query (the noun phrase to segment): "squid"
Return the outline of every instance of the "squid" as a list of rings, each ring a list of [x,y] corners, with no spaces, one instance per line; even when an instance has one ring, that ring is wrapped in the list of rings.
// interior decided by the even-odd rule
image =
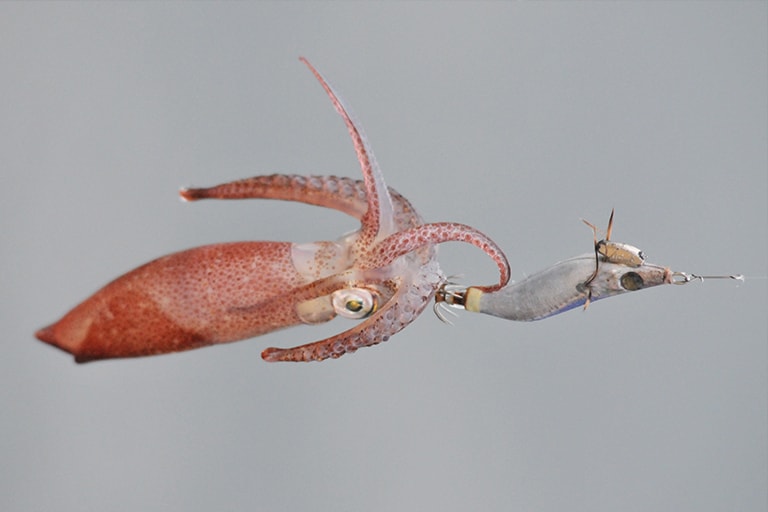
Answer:
[[[363,181],[329,176],[272,175],[255,177],[211,187],[182,189],[179,193],[184,200],[261,198],[294,201],[335,209],[360,220],[360,229],[337,240],[297,244],[288,242],[254,241],[216,244],[195,248],[158,258],[115,279],[52,324],[36,332],[36,338],[72,354],[77,362],[171,353],[250,338],[300,324],[318,324],[338,316],[362,320],[352,328],[326,339],[292,348],[268,348],[261,353],[265,361],[319,361],[386,341],[413,321],[429,303],[446,280],[436,260],[436,244],[451,241],[467,242],[483,250],[499,267],[499,282],[479,289],[490,291],[499,289],[509,282],[510,266],[503,252],[488,236],[469,226],[450,222],[426,223],[403,196],[387,187],[364,133],[334,89],[306,59],[301,58],[326,92],[349,131],[363,176]]]

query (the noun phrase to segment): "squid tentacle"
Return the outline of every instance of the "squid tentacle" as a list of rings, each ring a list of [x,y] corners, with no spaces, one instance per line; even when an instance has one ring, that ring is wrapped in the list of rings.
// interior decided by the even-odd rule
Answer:
[[[343,119],[347,128],[355,149],[364,179],[368,203],[368,209],[363,217],[360,237],[357,244],[361,249],[372,245],[375,241],[397,231],[393,221],[393,213],[392,201],[380,170],[376,161],[372,150],[361,128],[360,123],[356,123],[348,108],[326,80],[312,65],[306,58],[300,56],[300,61],[306,65],[320,83],[337,111]]]
[[[364,181],[345,177],[312,175],[308,176],[297,175],[273,174],[248,178],[204,188],[182,188],[179,195],[186,201],[195,201],[205,199],[268,199],[292,201],[334,209],[362,221],[368,207]],[[423,223],[422,219],[407,199],[390,187],[388,191],[393,203],[395,224],[398,229],[404,229]]]
[[[456,241],[469,243],[483,250],[498,265],[500,276],[499,285],[481,288],[485,291],[493,291],[501,288],[508,283],[510,276],[510,265],[505,255],[495,242],[479,230],[463,224],[447,222],[439,222],[420,225],[412,228],[394,233],[378,244],[367,255],[357,262],[358,268],[380,268],[389,265],[397,258],[427,245],[452,241]]]
[[[394,297],[383,307],[364,322],[344,332],[322,340],[292,348],[267,348],[262,353],[262,358],[267,362],[290,361],[296,362],[319,361],[330,358],[337,358],[344,354],[353,352],[360,348],[375,345],[385,341],[415,320],[430,302],[436,290],[445,280],[436,262],[432,260],[429,264],[421,266],[419,274],[413,279],[398,283]]]
[[[274,174],[247,178],[204,188],[182,188],[179,195],[188,202],[203,199],[270,199],[294,201],[317,206],[322,206],[340,211],[360,220],[367,209],[365,190],[360,181],[345,177],[327,176]]]

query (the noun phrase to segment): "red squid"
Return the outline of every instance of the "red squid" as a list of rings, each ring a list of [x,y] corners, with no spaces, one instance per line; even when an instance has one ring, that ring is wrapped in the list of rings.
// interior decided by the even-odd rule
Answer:
[[[296,201],[339,210],[360,220],[360,229],[337,240],[298,244],[287,242],[252,241],[206,245],[158,258],[112,281],[54,323],[36,332],[37,338],[74,355],[76,362],[169,353],[249,338],[294,325],[325,322],[337,316],[363,320],[350,329],[323,340],[288,349],[268,348],[261,353],[266,361],[298,361],[321,360],[385,341],[415,320],[446,280],[436,260],[436,244],[448,241],[468,242],[482,249],[497,263],[500,275],[497,285],[480,288],[486,291],[498,290],[509,281],[510,269],[505,255],[489,237],[469,226],[455,223],[425,223],[408,201],[394,190],[388,189],[364,135],[337,94],[308,61],[302,58],[329,96],[348,128],[364,176],[362,181],[330,176],[271,175],[251,178],[207,188],[181,189],[181,195],[185,200],[262,198]]]

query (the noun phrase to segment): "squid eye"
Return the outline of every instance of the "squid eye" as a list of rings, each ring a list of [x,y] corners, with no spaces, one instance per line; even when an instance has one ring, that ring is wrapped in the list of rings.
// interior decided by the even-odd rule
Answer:
[[[629,291],[635,291],[644,288],[644,282],[641,276],[634,272],[628,272],[620,277],[621,286],[625,289]]]
[[[338,290],[332,294],[332,301],[333,307],[336,313],[344,317],[352,319],[360,319],[365,318],[375,312],[378,306],[378,296],[366,289],[360,288],[349,288],[347,289]]]

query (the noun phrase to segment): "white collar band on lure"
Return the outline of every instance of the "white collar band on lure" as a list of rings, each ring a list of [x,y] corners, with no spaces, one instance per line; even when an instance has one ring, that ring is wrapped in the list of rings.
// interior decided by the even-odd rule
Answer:
[[[726,278],[743,280],[743,276],[702,276],[672,271],[666,267],[644,262],[638,267],[602,260],[595,272],[595,255],[590,253],[562,261],[521,281],[511,283],[495,292],[476,287],[470,287],[463,291],[445,287],[437,294],[436,301],[461,307],[468,311],[477,312],[517,321],[530,321],[543,319],[598,300],[665,284],[685,284],[691,281],[715,278]]]

